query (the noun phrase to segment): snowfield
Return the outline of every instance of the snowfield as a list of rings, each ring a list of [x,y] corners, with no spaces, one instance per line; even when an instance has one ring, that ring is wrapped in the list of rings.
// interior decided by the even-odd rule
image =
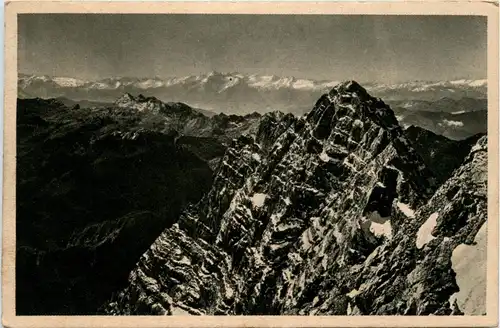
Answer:
[[[451,255],[452,267],[456,274],[456,278],[460,291],[453,295],[452,294],[451,305],[456,298],[459,308],[467,315],[482,315],[486,314],[486,286],[487,270],[486,266],[487,262],[487,223],[484,223],[474,239],[475,245],[469,245],[461,244],[456,247]]]
[[[420,249],[426,244],[435,238],[431,233],[437,223],[438,213],[432,213],[426,221],[420,228],[417,233],[416,246],[419,250]]]

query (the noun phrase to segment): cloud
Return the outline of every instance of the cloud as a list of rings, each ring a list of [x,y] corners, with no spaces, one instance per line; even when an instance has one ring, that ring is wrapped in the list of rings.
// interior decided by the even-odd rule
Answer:
[[[442,123],[438,124],[442,126],[444,126],[443,125],[451,127],[463,127],[464,125],[464,123],[460,121],[446,120],[445,118]]]

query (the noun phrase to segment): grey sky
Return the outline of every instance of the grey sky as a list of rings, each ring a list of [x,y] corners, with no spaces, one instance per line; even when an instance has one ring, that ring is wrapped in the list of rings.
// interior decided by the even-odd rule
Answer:
[[[391,16],[235,15],[109,15],[32,14],[19,16],[19,72],[94,79],[113,76],[160,77],[192,75],[212,71],[269,74],[317,79],[393,82],[415,80],[448,80],[458,78],[486,78],[486,17],[470,16]]]

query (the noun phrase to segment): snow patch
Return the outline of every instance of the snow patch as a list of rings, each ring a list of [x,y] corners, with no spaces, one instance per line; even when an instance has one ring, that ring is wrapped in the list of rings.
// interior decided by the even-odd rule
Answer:
[[[326,153],[324,150],[319,156],[322,161],[325,162],[329,162],[330,158]]]
[[[365,290],[370,286],[365,283],[362,283],[359,288],[360,289],[355,289],[351,290],[348,294],[345,295],[349,297],[349,298],[353,298],[358,295],[365,291]]]
[[[487,223],[484,223],[478,232],[475,238],[475,245],[470,245],[460,244],[453,250],[451,258],[452,268],[456,274],[456,280],[460,290],[450,297],[450,301],[456,300],[460,309],[466,315],[484,315],[486,312],[486,280],[487,272],[486,267],[487,259],[486,255],[487,247],[486,243],[487,239]]]
[[[477,80],[469,82],[469,86],[474,87],[483,87],[487,85],[487,80],[485,79],[480,79],[482,80]]]
[[[179,307],[177,307],[173,306],[171,310],[173,316],[190,316],[191,314],[187,311]]]
[[[378,237],[385,236],[388,240],[392,239],[392,228],[391,223],[389,217],[381,217],[378,211],[374,211],[367,215],[367,220],[371,222],[369,222],[369,229],[371,233]]]
[[[253,206],[259,208],[263,206],[266,198],[267,196],[267,194],[260,193],[256,193],[252,196],[252,200]]]
[[[379,247],[378,247],[366,258],[365,263],[365,267],[368,263],[369,265],[378,254],[379,250]]]
[[[424,224],[420,227],[417,233],[416,244],[417,249],[421,249],[425,244],[436,238],[431,234],[437,223],[437,219],[439,215],[437,212],[431,214]]]
[[[147,80],[140,81],[136,83],[135,84],[136,87],[142,89],[158,88],[164,86],[164,82],[160,80],[152,79],[145,79]]]
[[[335,237],[338,244],[342,243],[344,239],[344,237],[342,233],[340,232],[337,224],[334,225],[333,233],[334,237]]]
[[[315,86],[313,82],[313,81],[302,79],[300,79],[298,80],[292,84],[292,87],[296,89],[313,89]]]
[[[297,223],[281,223],[276,227],[276,231],[282,232],[287,230],[300,228],[300,225]]]
[[[324,270],[327,270],[328,266],[328,255],[324,255],[324,259],[323,257],[321,264]]]
[[[81,80],[73,78],[65,77],[53,77],[52,80],[53,81],[57,84],[62,87],[78,87],[82,86],[88,82]]]
[[[307,251],[312,245],[311,246],[311,241],[313,238],[312,234],[310,230],[311,229],[306,229],[302,234],[301,238],[302,242],[303,245],[302,245],[301,249]]]
[[[259,154],[255,153],[253,153],[252,156],[253,159],[259,162],[261,161],[261,158]]]
[[[183,256],[181,260],[178,262],[180,263],[188,265],[191,265],[191,261],[188,257],[184,256]]]
[[[363,126],[363,122],[361,120],[357,119],[355,119],[353,123],[353,127],[358,128],[362,128]]]
[[[229,299],[233,297],[234,293],[234,290],[231,288],[232,287],[226,284],[225,287],[226,287],[225,292],[225,297]]]
[[[415,212],[406,204],[399,202],[397,202],[397,206],[407,217],[411,218],[415,218]]]
[[[345,295],[348,296],[350,298],[354,298],[356,296],[360,294],[360,292],[358,290],[354,289],[352,290],[347,294]]]
[[[389,219],[386,222],[382,224],[374,222],[371,222],[370,227],[370,232],[372,232],[376,237],[385,236],[388,240],[392,239],[392,227]]]
[[[470,152],[472,153],[477,151],[485,149],[484,148],[484,146],[480,145],[482,144],[477,143],[472,147]]]

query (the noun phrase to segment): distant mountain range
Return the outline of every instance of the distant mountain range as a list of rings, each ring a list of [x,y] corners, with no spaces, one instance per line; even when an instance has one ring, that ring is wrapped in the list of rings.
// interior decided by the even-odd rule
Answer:
[[[95,102],[113,102],[125,93],[153,96],[163,101],[172,102],[183,102],[192,106],[214,111],[235,114],[245,114],[255,112],[262,113],[275,110],[297,114],[304,114],[316,100],[339,82],[332,80],[315,80],[267,75],[211,72],[207,74],[169,78],[141,78],[119,77],[90,81],[66,77],[56,77],[20,74],[18,80],[18,98],[53,98],[64,97],[75,101],[83,100]],[[466,98],[485,99],[487,95],[487,80],[430,81],[418,81],[396,84],[364,83],[367,90],[376,97],[382,98],[389,103],[414,100],[432,102],[445,98],[456,100]]]

